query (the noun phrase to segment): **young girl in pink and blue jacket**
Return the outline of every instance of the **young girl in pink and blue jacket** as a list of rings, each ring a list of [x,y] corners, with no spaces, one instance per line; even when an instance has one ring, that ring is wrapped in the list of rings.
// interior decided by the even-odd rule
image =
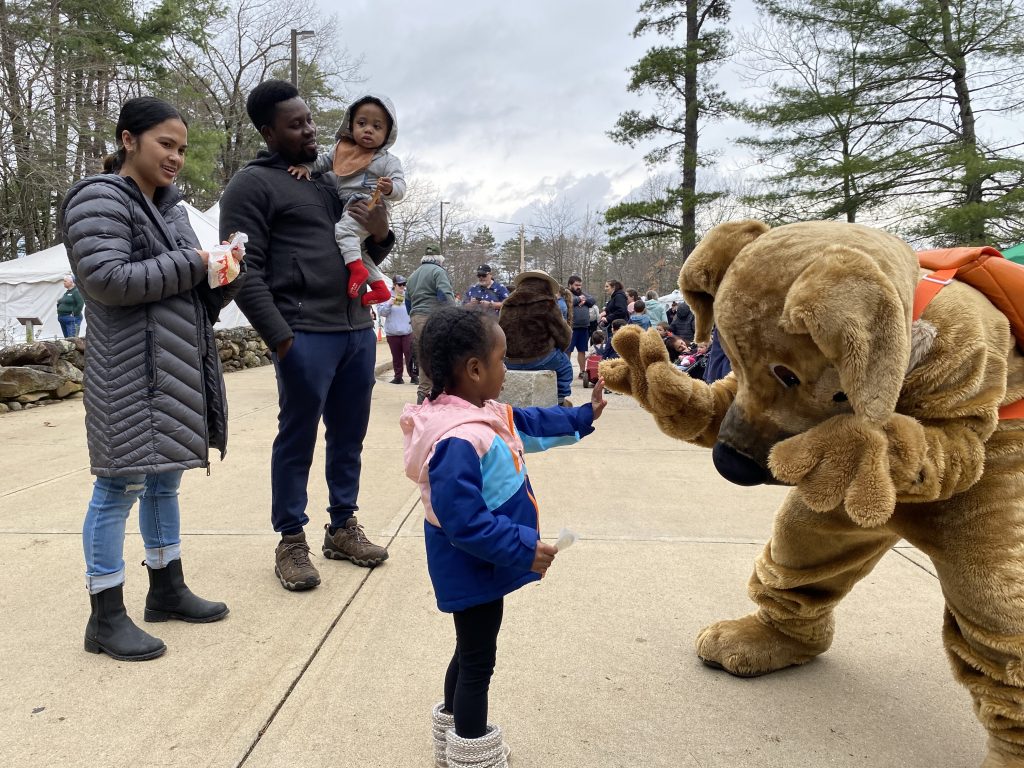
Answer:
[[[427,562],[439,609],[453,614],[457,645],[445,677],[444,700],[433,708],[433,723],[436,766],[463,765],[504,768],[509,750],[498,727],[487,723],[487,694],[495,663],[496,641],[502,618],[503,596],[543,576],[557,551],[539,538],[539,510],[524,464],[524,453],[570,444],[593,431],[592,423],[604,410],[603,381],[597,383],[590,403],[576,408],[515,408],[495,401],[504,381],[505,336],[492,314],[447,306],[432,313],[421,336],[420,365],[427,368],[434,386],[426,403],[406,406],[400,421],[404,435],[406,474],[419,485],[424,507]]]

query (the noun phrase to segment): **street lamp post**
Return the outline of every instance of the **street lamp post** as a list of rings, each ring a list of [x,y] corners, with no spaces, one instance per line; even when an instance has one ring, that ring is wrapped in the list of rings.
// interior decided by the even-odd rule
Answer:
[[[297,41],[301,38],[313,37],[316,31],[310,30],[298,30],[293,28],[290,30],[291,36],[291,54],[290,65],[291,81],[293,86],[297,87]]]
[[[443,228],[444,222],[443,211],[445,205],[451,205],[450,201],[441,201],[440,206],[440,215],[439,238],[439,250],[442,255],[444,254],[443,241]]]

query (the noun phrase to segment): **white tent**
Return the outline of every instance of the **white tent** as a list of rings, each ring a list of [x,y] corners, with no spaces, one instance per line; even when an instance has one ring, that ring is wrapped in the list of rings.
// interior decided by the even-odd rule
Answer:
[[[675,289],[673,292],[667,295],[659,297],[659,301],[665,305],[669,305],[673,302],[685,302],[683,295],[679,289]]]
[[[40,339],[62,338],[62,333],[56,318],[56,302],[64,294],[63,276],[71,271],[65,248],[61,243],[44,250],[13,261],[0,262],[0,342],[24,341],[25,329],[16,319],[20,317],[35,317],[43,321],[43,326],[35,328],[35,338]],[[219,243],[217,222],[187,203],[182,203],[201,244],[210,246]],[[249,324],[233,302],[223,309],[217,327],[232,327]]]

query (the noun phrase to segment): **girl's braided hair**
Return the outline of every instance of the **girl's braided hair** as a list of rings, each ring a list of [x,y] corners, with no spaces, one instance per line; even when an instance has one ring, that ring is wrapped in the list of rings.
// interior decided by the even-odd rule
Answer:
[[[492,347],[494,328],[498,323],[493,313],[457,306],[443,306],[432,312],[424,327],[420,341],[420,363],[432,380],[432,388],[428,398],[433,401],[449,386],[455,383],[455,371],[461,363],[471,357],[485,357]]]

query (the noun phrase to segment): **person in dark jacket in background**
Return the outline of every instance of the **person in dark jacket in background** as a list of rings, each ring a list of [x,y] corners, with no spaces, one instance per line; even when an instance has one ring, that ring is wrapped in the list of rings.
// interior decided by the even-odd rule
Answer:
[[[137,627],[127,615],[123,601],[125,521],[135,501],[141,497],[139,515],[150,585],[145,612],[146,621],[180,620],[202,624],[226,617],[227,606],[196,597],[184,583],[180,554],[179,486],[184,469],[209,466],[208,447],[227,449],[226,397],[212,327],[220,308],[230,301],[233,290],[207,287],[208,252],[201,250],[173,182],[183,165],[188,129],[175,108],[159,99],[144,96],[124,103],[116,127],[117,154],[107,159],[104,174],[85,179],[68,190],[62,209],[62,229],[72,269],[85,299],[90,341],[86,346],[85,389],[86,430],[94,488],[82,530],[92,612],[85,633],[85,650],[124,660],[145,660],[165,652],[166,644]]]
[[[722,347],[718,336],[717,327],[713,327],[712,332],[711,343],[708,349],[707,362],[703,377],[704,381],[710,384],[728,375],[732,371],[731,364]]]
[[[64,276],[63,281],[65,292],[57,302],[56,309],[58,322],[65,338],[77,337],[80,327],[84,302],[80,292],[76,286],[73,275],[69,274]]]
[[[235,302],[271,349],[279,393],[278,433],[273,444],[271,462],[271,517],[274,530],[282,535],[275,551],[275,572],[284,589],[307,590],[320,584],[320,575],[310,561],[305,534],[308,479],[321,417],[326,427],[326,477],[329,494],[329,523],[325,525],[322,554],[329,559],[346,559],[368,568],[387,560],[387,550],[369,541],[356,517],[362,446],[368,424],[377,343],[370,311],[358,297],[350,299],[342,287],[348,284],[348,270],[338,253],[334,229],[343,207],[329,172],[302,181],[288,174],[288,167],[316,160],[318,150],[312,114],[294,86],[284,81],[268,80],[255,87],[247,99],[247,113],[269,149],[239,171],[227,185],[220,206],[220,229],[223,239],[238,231],[247,233],[247,279]],[[394,242],[383,205],[369,209],[364,199],[350,203],[346,212],[369,233],[362,245],[377,265],[385,259]]]
[[[572,349],[576,349],[579,368],[579,377],[582,378],[585,369],[588,346],[591,335],[590,326],[590,309],[595,305],[595,299],[583,291],[582,284],[582,278],[578,275],[571,275],[567,282],[570,295],[571,313],[569,319],[572,330],[572,334],[568,351],[571,355]]]
[[[605,291],[609,298],[602,313],[602,318],[610,331],[615,320],[621,319],[627,324],[629,320],[628,298],[621,282],[611,279],[605,282]]]
[[[687,344],[691,344],[694,340],[695,330],[695,320],[691,308],[683,301],[679,301],[676,306],[676,311],[674,316],[670,323],[670,327],[672,334],[684,340]]]

